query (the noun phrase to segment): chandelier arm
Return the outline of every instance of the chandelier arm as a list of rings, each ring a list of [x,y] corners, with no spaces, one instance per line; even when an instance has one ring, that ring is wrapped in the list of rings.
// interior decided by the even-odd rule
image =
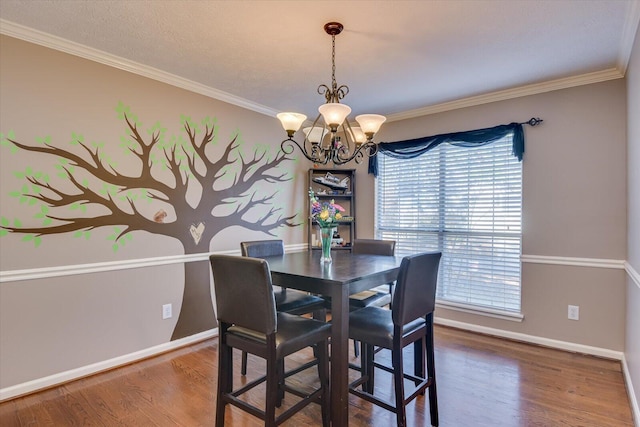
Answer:
[[[340,85],[336,90],[334,96],[335,102],[338,102],[339,99],[343,99],[349,92],[349,87],[346,85]]]
[[[281,148],[282,152],[286,155],[292,154],[295,149],[294,145],[298,147],[303,156],[312,162],[325,165],[330,159],[323,150],[316,146],[312,147],[311,155],[297,142],[291,138],[287,138],[281,142]]]
[[[334,156],[333,161],[335,165],[341,165],[349,162],[353,160],[358,164],[360,164],[364,158],[365,154],[369,157],[374,155],[378,152],[377,146],[373,141],[369,141],[359,146],[350,157],[340,157]]]

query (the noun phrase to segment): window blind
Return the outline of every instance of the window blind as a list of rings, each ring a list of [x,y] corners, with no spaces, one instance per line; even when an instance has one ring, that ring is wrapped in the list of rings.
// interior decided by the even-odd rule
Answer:
[[[414,159],[397,159],[379,154],[379,172],[376,189],[376,238],[396,240],[396,253],[401,256],[424,251],[439,250],[443,253],[436,296],[440,301],[510,312],[520,312],[521,302],[520,275],[522,196],[522,164],[512,154],[512,134],[496,142],[473,148],[444,144]]]

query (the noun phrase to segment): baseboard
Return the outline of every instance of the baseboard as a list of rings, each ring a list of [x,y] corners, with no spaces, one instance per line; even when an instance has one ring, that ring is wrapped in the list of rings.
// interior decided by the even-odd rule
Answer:
[[[433,322],[436,324],[489,335],[524,342],[535,344],[557,349],[591,355],[621,361],[623,376],[625,382],[634,421],[636,427],[640,427],[640,409],[636,396],[628,367],[624,353],[613,350],[546,338],[471,324],[448,319],[435,317]]]
[[[623,373],[631,408],[634,421],[636,427],[640,427],[640,407],[635,394],[634,388],[626,359],[623,354],[622,363],[622,367]]]
[[[536,336],[515,332],[472,324],[438,317],[434,317],[434,324],[453,327],[459,329],[520,341],[557,349],[596,356],[621,361],[624,356],[624,352],[580,344],[557,340]]]
[[[148,358],[211,338],[218,335],[218,328],[210,330],[148,348],[135,352],[92,364],[23,383],[0,389],[0,402],[66,383],[75,380],[112,369]]]

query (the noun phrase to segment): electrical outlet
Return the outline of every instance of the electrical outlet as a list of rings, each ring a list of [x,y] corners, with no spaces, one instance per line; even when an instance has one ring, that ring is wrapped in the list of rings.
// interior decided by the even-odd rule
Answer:
[[[172,317],[172,304],[164,304],[162,307],[162,319],[168,319]]]
[[[579,306],[573,305],[569,305],[568,308],[568,319],[573,320],[579,320]]]

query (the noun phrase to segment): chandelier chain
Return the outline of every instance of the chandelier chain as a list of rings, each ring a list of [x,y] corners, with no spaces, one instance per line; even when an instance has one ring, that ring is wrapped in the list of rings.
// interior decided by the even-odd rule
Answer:
[[[335,35],[332,35],[332,90],[334,93],[337,89],[337,85],[335,75],[335,68],[336,70],[335,61]]]

